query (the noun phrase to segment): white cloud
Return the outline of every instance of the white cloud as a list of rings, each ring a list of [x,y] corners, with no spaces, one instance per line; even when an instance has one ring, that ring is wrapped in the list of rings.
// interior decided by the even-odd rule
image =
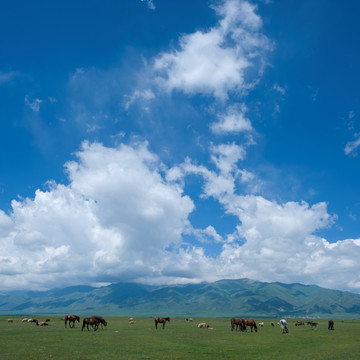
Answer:
[[[151,10],[155,10],[156,8],[152,0],[139,0],[142,2],[146,2],[148,6],[149,9]]]
[[[229,144],[211,148],[218,170],[212,171],[201,165],[195,165],[189,160],[172,169],[166,169],[156,156],[148,150],[147,144],[121,145],[116,148],[108,148],[98,143],[85,143],[77,154],[77,159],[66,164],[69,181],[68,186],[49,181],[47,191],[37,190],[33,199],[13,201],[10,215],[0,211],[0,282],[1,288],[30,288],[35,289],[76,284],[88,284],[119,281],[139,281],[161,284],[210,281],[226,278],[248,277],[263,281],[275,281],[313,283],[334,288],[358,290],[360,267],[357,260],[360,254],[360,239],[349,239],[332,244],[315,234],[333,223],[336,219],[329,214],[325,203],[310,205],[304,202],[289,202],[280,204],[258,195],[239,195],[235,180],[242,175],[236,164],[243,156],[240,146]],[[224,212],[238,219],[238,226],[222,236],[211,223],[203,229],[194,229],[188,217],[195,210],[194,202],[182,191],[188,175],[199,175],[204,182],[203,191],[204,199],[211,197],[219,202]],[[206,247],[212,243],[223,244],[221,252],[215,257],[206,255]],[[183,236],[191,234],[201,241],[199,247],[184,241]]]
[[[220,18],[219,23],[207,31],[197,31],[192,34],[185,35],[180,38],[179,49],[162,54],[154,60],[154,68],[158,76],[158,83],[168,91],[181,90],[188,94],[200,93],[213,95],[218,98],[226,99],[228,92],[233,90],[242,91],[252,86],[246,79],[246,71],[251,67],[253,72],[257,59],[262,61],[261,55],[271,47],[268,40],[260,31],[262,24],[260,17],[255,13],[256,7],[245,1],[229,0],[214,8]]]
[[[130,96],[127,95],[125,96],[127,100],[125,103],[125,110],[128,110],[131,105],[135,102],[140,100],[144,100],[146,101],[154,99],[155,97],[154,93],[151,90],[147,89],[143,91],[135,90],[133,94]]]
[[[212,123],[210,126],[212,132],[216,134],[227,134],[243,132],[247,132],[253,130],[251,123],[249,119],[245,117],[246,110],[246,106],[244,104],[240,107],[236,106],[231,106],[227,109],[226,113],[218,114],[218,122]]]
[[[345,147],[344,151],[346,155],[350,155],[350,154],[354,155],[357,149],[360,145],[360,133],[357,133],[354,135],[355,139],[356,140],[347,143]]]
[[[154,277],[158,272],[158,257],[167,258],[167,247],[181,243],[181,235],[188,222],[187,217],[193,209],[193,203],[175,183],[167,183],[160,174],[162,166],[157,157],[150,153],[144,144],[134,147],[123,145],[116,149],[106,148],[100,144],[84,143],[82,150],[77,154],[78,160],[66,164],[70,182],[67,186],[52,183],[48,191],[37,190],[34,199],[12,202],[12,212],[10,216],[0,212],[0,228],[2,253],[0,261],[11,275],[2,272],[0,276],[1,287],[49,287],[77,283],[85,283],[122,278],[132,280],[143,277]]]
[[[40,99],[36,99],[32,101],[29,100],[28,96],[25,96],[25,100],[24,98],[25,103],[31,110],[35,112],[39,112],[40,110],[40,104],[44,101]]]
[[[18,73],[13,71],[7,72],[1,72],[0,70],[0,85],[6,84],[11,82],[15,77],[19,75]]]

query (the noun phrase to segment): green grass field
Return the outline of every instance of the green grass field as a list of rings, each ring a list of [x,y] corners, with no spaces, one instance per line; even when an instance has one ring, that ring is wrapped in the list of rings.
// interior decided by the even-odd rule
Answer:
[[[335,331],[328,331],[326,320],[315,320],[320,323],[316,330],[312,330],[309,325],[294,327],[295,319],[288,320],[289,334],[281,334],[280,326],[271,327],[271,321],[276,322],[280,319],[256,319],[256,322],[264,321],[265,325],[256,333],[246,333],[231,331],[229,318],[199,318],[190,323],[183,318],[171,318],[171,322],[166,324],[165,329],[160,328],[156,331],[153,318],[135,318],[135,325],[128,325],[128,318],[107,317],[108,327],[97,331],[81,331],[81,324],[77,323],[74,329],[65,329],[64,324],[60,317],[50,317],[49,326],[39,327],[32,323],[21,323],[21,317],[12,317],[14,323],[7,323],[7,317],[0,317],[0,343],[1,359],[73,359],[200,359],[277,359],[281,358],[294,360],[299,359],[360,359],[360,320],[335,320]],[[206,321],[215,330],[197,329],[197,323]],[[38,320],[46,320],[42,315]]]

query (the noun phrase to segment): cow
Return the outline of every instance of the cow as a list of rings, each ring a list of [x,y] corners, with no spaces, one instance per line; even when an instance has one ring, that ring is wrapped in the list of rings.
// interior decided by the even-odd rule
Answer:
[[[209,324],[203,323],[199,323],[198,326],[198,328],[208,328],[211,326]]]

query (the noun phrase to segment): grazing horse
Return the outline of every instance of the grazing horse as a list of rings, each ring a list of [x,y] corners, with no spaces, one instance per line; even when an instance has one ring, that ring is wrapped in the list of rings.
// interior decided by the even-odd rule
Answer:
[[[157,330],[157,327],[158,323],[162,323],[163,325],[163,329],[164,329],[166,321],[170,322],[170,317],[160,318],[161,317],[156,317],[154,321],[155,321],[155,326]]]
[[[233,332],[234,328],[237,332],[238,328],[242,331],[246,330],[245,329],[245,319],[241,318],[232,318],[231,321],[231,329]]]
[[[251,329],[251,331],[252,333],[254,328],[255,332],[257,332],[258,331],[257,326],[254,320],[252,319],[245,319],[245,331],[247,331],[246,328],[248,325]]]
[[[98,331],[97,330],[99,326],[99,322],[96,318],[92,317],[86,317],[88,318],[84,318],[83,321],[82,332],[85,326],[86,326],[88,331],[90,331],[89,329],[89,325],[91,325],[94,330],[94,331]]]
[[[74,328],[75,326],[75,321],[80,322],[80,317],[75,315],[66,315],[65,318],[65,328],[67,328],[67,322],[69,322],[69,326],[70,328]]]
[[[8,324],[9,323],[13,323],[13,319],[7,319]]]
[[[312,329],[316,329],[318,324],[319,323],[315,322],[307,321],[307,324],[311,326]]]
[[[287,333],[289,332],[286,320],[285,319],[281,319],[279,323],[279,324],[281,327],[282,333]]]
[[[295,326],[298,326],[305,325],[303,321],[296,321]]]
[[[97,316],[93,316],[91,317],[95,319],[99,322],[99,326],[101,323],[101,327],[102,329],[104,325],[106,328],[107,324],[107,323],[103,317]]]
[[[333,320],[329,320],[328,325],[328,330],[334,330],[334,321]]]

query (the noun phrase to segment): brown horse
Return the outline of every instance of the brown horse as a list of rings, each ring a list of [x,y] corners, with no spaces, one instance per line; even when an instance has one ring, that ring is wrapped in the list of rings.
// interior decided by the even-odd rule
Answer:
[[[231,328],[232,332],[234,329],[237,331],[239,327],[239,330],[244,331],[245,329],[245,319],[241,318],[232,318],[231,321]]]
[[[99,326],[101,323],[101,327],[102,329],[104,325],[106,328],[107,324],[107,323],[103,317],[97,316],[92,316],[92,318],[94,318],[99,322]]]
[[[86,326],[88,331],[90,331],[89,329],[89,325],[91,325],[94,330],[94,331],[98,331],[97,330],[99,326],[99,322],[96,318],[92,317],[87,317],[89,318],[84,318],[83,321],[82,332],[85,326]]]
[[[36,321],[36,325],[39,326],[48,326],[48,323],[45,321]]]
[[[155,326],[157,330],[157,327],[158,323],[162,323],[163,325],[163,329],[164,329],[166,321],[170,322],[170,317],[160,318],[161,317],[156,317],[155,320]]]
[[[257,326],[254,320],[252,319],[245,319],[245,331],[247,331],[246,328],[248,325],[251,329],[251,331],[252,333],[254,328],[255,332],[257,332],[258,331]]]
[[[70,328],[74,328],[75,326],[75,321],[81,322],[80,321],[80,317],[75,315],[66,315],[65,318],[65,328],[67,328],[67,322],[69,322],[69,326]]]

